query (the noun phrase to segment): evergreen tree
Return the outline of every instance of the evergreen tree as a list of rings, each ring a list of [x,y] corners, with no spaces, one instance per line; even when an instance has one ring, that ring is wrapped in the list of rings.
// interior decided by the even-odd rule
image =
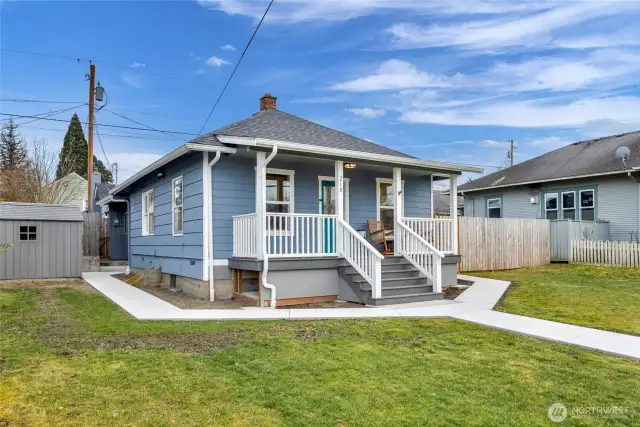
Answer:
[[[88,144],[84,134],[80,120],[77,114],[74,114],[71,120],[66,134],[64,138],[63,146],[59,156],[59,161],[56,173],[56,180],[74,172],[86,179],[87,179],[87,170]],[[111,173],[99,159],[94,155],[94,171],[102,173],[102,182],[112,182],[113,178]]]
[[[2,126],[0,142],[0,169],[6,170],[19,169],[25,167],[28,163],[28,157],[24,142],[17,130],[19,126],[13,122],[11,117],[8,122]]]

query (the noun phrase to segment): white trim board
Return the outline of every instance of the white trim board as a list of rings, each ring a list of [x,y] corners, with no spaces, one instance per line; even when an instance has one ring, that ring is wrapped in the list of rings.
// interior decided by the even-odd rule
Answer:
[[[380,184],[383,183],[393,184],[393,178],[383,178],[377,177],[376,180],[376,220],[380,221],[380,211],[381,207],[380,202]],[[402,204],[404,207],[405,198],[404,200],[405,190],[404,192],[405,184],[405,180],[402,180]],[[396,207],[395,204],[392,209],[395,211]],[[400,215],[405,215],[402,211]]]
[[[344,190],[345,195],[344,214],[344,220],[349,224],[350,212],[350,178],[344,178],[345,187]],[[331,181],[335,183],[335,177],[329,176],[318,176],[318,213],[321,214],[322,212],[322,181]]]

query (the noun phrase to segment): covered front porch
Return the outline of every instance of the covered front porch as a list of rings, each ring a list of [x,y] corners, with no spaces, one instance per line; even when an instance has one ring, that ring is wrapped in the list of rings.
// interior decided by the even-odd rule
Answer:
[[[279,154],[275,151],[269,152],[254,152],[255,158],[255,211],[232,216],[233,247],[229,267],[245,261],[255,261],[254,268],[259,293],[266,291],[271,298],[265,305],[276,305],[277,273],[270,278],[270,264],[278,263],[279,272],[288,265],[291,270],[313,260],[336,260],[335,269],[351,272],[370,289],[371,298],[383,298],[385,293],[384,280],[423,279],[423,285],[430,284],[432,293],[441,293],[443,280],[442,264],[447,256],[457,254],[457,197],[452,197],[450,218],[432,218],[434,180],[449,179],[451,194],[456,195],[457,174],[417,167],[398,166],[376,162],[354,162],[349,159],[311,158],[287,154]],[[372,245],[369,232],[369,222],[384,226],[389,253],[383,254],[384,245]],[[415,275],[402,274],[398,279],[390,274],[398,272],[398,268],[386,267],[387,263],[401,265],[406,272],[415,271]],[[234,290],[238,297],[247,296],[242,287],[243,277],[234,276],[236,284]]]

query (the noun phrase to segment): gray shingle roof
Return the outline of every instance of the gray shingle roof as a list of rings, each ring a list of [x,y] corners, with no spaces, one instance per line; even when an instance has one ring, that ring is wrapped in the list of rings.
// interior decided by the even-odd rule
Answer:
[[[115,186],[114,184],[104,183],[98,183],[97,185],[96,183],[95,194],[95,200],[96,202],[103,199],[105,197],[109,195],[110,190],[111,190],[116,187]]]
[[[458,187],[459,192],[480,189],[489,189],[493,187],[514,185],[551,180],[567,179],[572,177],[629,170],[634,167],[640,167],[640,131],[577,142],[535,158],[464,184]],[[615,158],[615,151],[621,144],[630,148],[631,153],[626,170],[621,160]]]
[[[56,221],[83,221],[82,213],[77,205],[59,205],[31,203],[2,202],[0,205],[0,220],[23,220]]]
[[[386,147],[326,127],[290,114],[276,110],[266,110],[257,113],[250,117],[229,125],[197,138],[190,142],[212,145],[223,145],[216,137],[216,135],[270,139],[316,146],[407,158],[414,158],[414,157]]]

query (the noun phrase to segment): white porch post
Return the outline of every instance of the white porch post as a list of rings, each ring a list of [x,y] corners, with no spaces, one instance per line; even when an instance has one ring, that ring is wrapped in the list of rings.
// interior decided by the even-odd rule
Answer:
[[[339,160],[336,160],[334,170],[336,206],[336,214],[339,220],[344,220],[344,168],[343,161]],[[342,252],[342,235],[341,233],[342,227],[337,223],[335,228],[336,238],[336,251],[339,257]]]
[[[458,222],[457,189],[457,175],[451,174],[450,177],[450,217],[452,222],[451,233],[452,244],[451,245],[453,252],[456,256],[458,253]]]
[[[399,256],[402,242],[400,241],[401,237],[401,232],[399,224],[403,216],[402,195],[402,185],[401,168],[393,168],[393,192],[394,214],[394,255]]]
[[[265,156],[265,152],[258,152],[256,158],[255,193],[256,191],[256,233],[255,237],[256,241],[256,255],[259,260],[263,259],[264,240],[263,236],[265,228],[265,214],[264,210],[265,204],[265,167],[264,169]]]

